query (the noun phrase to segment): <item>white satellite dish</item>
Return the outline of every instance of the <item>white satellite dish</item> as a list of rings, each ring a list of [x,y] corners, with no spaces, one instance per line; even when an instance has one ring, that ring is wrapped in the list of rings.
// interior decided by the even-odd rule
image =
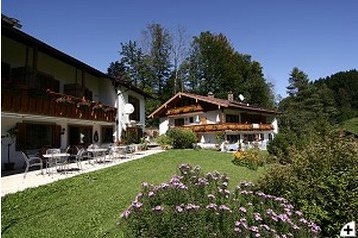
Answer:
[[[134,111],[134,106],[132,104],[128,103],[126,105],[125,103],[124,110],[125,114],[132,114]]]
[[[240,101],[244,101],[245,98],[244,97],[241,93],[239,96]]]

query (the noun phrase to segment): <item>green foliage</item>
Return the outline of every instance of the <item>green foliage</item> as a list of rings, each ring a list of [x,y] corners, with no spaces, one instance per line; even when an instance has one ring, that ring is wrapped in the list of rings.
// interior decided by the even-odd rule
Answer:
[[[262,155],[258,149],[251,149],[249,150],[243,151],[239,151],[235,153],[234,152],[234,157],[233,162],[235,165],[242,166],[246,167],[250,169],[257,170],[259,166],[263,166],[265,163],[265,157],[263,156]]]
[[[320,140],[316,139],[315,143],[311,143],[301,150],[292,149],[289,153],[291,164],[285,165],[278,165],[272,168],[260,182],[260,188],[265,192],[286,197],[308,215],[309,218],[321,225],[324,236],[334,237],[340,229],[345,223],[353,220],[357,220],[356,212],[358,209],[358,204],[357,200],[358,194],[358,165],[358,146],[357,142],[349,138],[341,138],[337,135],[325,136]]]
[[[349,132],[354,134],[357,135],[358,135],[358,117],[354,118],[353,118],[344,122],[343,123],[343,128]]]
[[[202,32],[199,36],[195,36],[193,40],[190,55],[183,65],[186,70],[185,84],[188,90],[198,94],[205,95],[210,91],[214,93],[219,98],[227,98],[227,92],[232,91],[236,97],[240,94],[244,95],[247,102],[261,106],[268,107],[273,107],[273,94],[270,86],[263,77],[262,68],[260,63],[251,60],[251,56],[238,53],[234,49],[225,35],[221,34],[214,34],[210,32]]]
[[[160,135],[156,140],[157,143],[164,149],[168,149],[172,148],[173,141],[174,140],[165,134],[162,135]]]
[[[358,70],[351,70],[344,72],[339,72],[328,77],[317,80],[314,84],[318,86],[325,85],[332,93],[334,103],[338,112],[334,120],[338,123],[358,116]]]
[[[143,188],[129,207],[121,214],[120,227],[124,229],[126,237],[222,237],[271,237],[275,236],[310,237],[317,235],[320,230],[318,226],[304,218],[302,213],[296,210],[286,199],[259,192],[251,191],[254,185],[250,182],[241,182],[234,191],[228,190],[229,177],[216,171],[211,173],[203,174],[198,166],[194,168],[188,164],[183,164],[179,167],[180,175],[173,176],[170,181],[156,186],[146,183],[142,184]]]
[[[172,141],[172,145],[174,149],[181,149],[188,148],[192,148],[194,143],[196,143],[197,140],[196,135],[193,131],[187,129],[175,128],[171,128],[173,129],[169,129],[166,134]]]

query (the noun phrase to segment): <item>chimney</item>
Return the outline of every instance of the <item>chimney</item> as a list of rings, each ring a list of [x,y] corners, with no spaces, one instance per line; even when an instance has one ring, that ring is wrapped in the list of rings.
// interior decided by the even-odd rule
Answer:
[[[214,98],[214,95],[210,90],[207,95],[208,97],[213,98]]]
[[[227,97],[228,100],[230,101],[234,101],[234,96],[232,92],[233,91],[229,91]]]

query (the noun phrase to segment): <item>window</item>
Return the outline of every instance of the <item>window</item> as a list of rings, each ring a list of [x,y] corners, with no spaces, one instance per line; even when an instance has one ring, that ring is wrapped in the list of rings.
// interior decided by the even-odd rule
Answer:
[[[102,127],[102,143],[113,143],[113,127]]]
[[[194,123],[194,117],[189,117],[189,123]]]
[[[175,119],[174,121],[174,125],[177,126],[183,126],[184,124],[184,118],[178,118],[180,119]]]
[[[273,136],[272,133],[269,133],[268,136],[269,141],[272,141],[273,140]]]
[[[240,139],[240,135],[227,135],[227,141],[230,143],[235,143],[239,141]]]
[[[39,149],[45,147],[50,147],[59,148],[61,145],[61,126],[56,125],[42,124],[22,123],[18,123],[17,126],[18,131],[16,139],[16,150],[26,150]]]
[[[233,115],[227,114],[226,117],[226,122],[235,123],[241,122],[240,121],[239,115]]]
[[[132,120],[136,121],[140,121],[140,103],[139,99],[136,98],[132,96],[128,96],[128,102],[133,105],[134,109],[134,112],[133,113],[129,115],[129,119]]]

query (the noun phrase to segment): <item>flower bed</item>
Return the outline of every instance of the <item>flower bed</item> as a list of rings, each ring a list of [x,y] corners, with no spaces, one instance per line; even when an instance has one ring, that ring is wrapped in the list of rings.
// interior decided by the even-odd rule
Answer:
[[[167,183],[163,183],[157,186],[143,183],[143,191],[137,195],[134,201],[122,214],[119,224],[125,231],[126,237],[313,237],[318,236],[320,229],[317,225],[305,218],[301,212],[296,210],[286,199],[259,192],[253,191],[254,185],[250,182],[242,182],[233,192],[228,189],[229,177],[218,172],[209,173],[203,176],[199,167],[192,168],[189,164],[184,164],[179,167],[180,175],[176,175]]]

